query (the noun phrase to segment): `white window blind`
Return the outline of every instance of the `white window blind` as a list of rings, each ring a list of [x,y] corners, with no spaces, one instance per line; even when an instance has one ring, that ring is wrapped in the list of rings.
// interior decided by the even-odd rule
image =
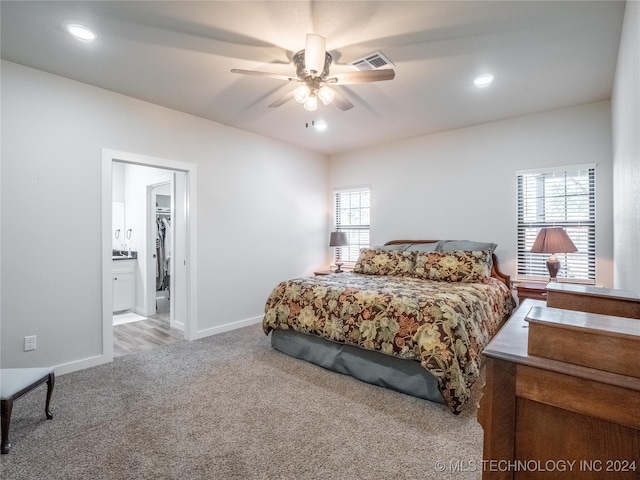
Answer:
[[[518,208],[517,237],[517,269],[519,277],[549,277],[546,264],[549,254],[530,253],[530,250],[541,227],[558,226],[563,227],[579,251],[571,254],[557,254],[562,266],[557,278],[564,278],[595,283],[595,230],[596,226],[595,211],[595,165],[586,165],[561,168],[547,171],[541,170],[517,172]]]
[[[350,244],[346,247],[337,247],[335,250],[335,257],[336,261],[348,262],[356,262],[361,248],[367,248],[370,244],[369,236],[370,230],[370,188],[361,188],[359,189],[341,190],[335,192],[335,202],[334,206],[335,216],[335,225],[336,231],[346,232]]]

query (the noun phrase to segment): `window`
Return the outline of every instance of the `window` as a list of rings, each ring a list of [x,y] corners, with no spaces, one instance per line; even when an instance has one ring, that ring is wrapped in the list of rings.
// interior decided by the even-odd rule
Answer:
[[[546,265],[548,254],[536,254],[529,252],[541,227],[558,226],[563,227],[579,251],[574,254],[557,254],[562,266],[557,278],[563,277],[595,284],[595,164],[542,170],[532,170],[517,172],[518,204],[517,245],[517,271],[519,276],[548,277]]]
[[[335,253],[336,261],[351,262],[356,262],[361,248],[367,248],[370,244],[369,234],[370,230],[370,192],[369,188],[361,188],[359,189],[341,190],[335,192],[335,202],[334,206],[335,216],[335,225],[336,231],[346,232],[350,244],[346,247],[337,247]]]

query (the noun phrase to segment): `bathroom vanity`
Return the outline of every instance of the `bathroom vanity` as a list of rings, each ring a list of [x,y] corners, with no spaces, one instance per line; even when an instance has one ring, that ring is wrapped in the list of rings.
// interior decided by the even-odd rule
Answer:
[[[125,311],[135,308],[136,302],[135,271],[135,267],[137,262],[136,258],[128,256],[114,256],[112,262],[113,301],[113,312]]]

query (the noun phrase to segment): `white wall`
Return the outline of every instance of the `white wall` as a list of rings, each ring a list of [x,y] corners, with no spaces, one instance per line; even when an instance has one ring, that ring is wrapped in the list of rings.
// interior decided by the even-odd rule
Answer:
[[[391,239],[464,239],[496,242],[501,269],[516,279],[516,171],[550,166],[597,163],[597,284],[604,286],[612,286],[612,215],[610,105],[607,101],[558,110],[393,143],[370,149],[333,156],[330,160],[330,187],[336,188],[367,184],[371,186],[371,243],[378,246]]]
[[[614,247],[615,269],[614,284],[616,288],[633,291],[640,293],[640,210],[640,1],[627,1],[626,5],[612,99],[614,211]]]
[[[324,264],[326,248],[328,164],[324,156],[178,112],[2,60],[1,80],[2,152],[1,202],[2,214],[1,262],[2,345],[1,360],[3,367],[53,365],[66,372],[99,361],[102,354],[101,241],[101,174],[102,148],[193,163],[198,167],[198,284],[197,333],[204,334],[238,322],[260,319],[266,298],[277,281],[310,272]],[[23,337],[37,334],[37,351],[23,352]]]

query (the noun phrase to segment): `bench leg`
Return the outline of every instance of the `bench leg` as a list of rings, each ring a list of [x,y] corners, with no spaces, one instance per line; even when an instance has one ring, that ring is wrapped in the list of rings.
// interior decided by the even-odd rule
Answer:
[[[46,416],[48,419],[52,419],[53,415],[50,410],[50,403],[52,395],[55,382],[55,376],[53,371],[49,375],[47,382],[47,392],[45,410]]]
[[[13,405],[13,399],[6,399],[0,401],[1,419],[1,444],[0,448],[1,454],[6,454],[9,452],[11,445],[9,441],[9,433],[10,421]]]
[[[24,394],[40,385],[44,382],[44,377],[16,394],[12,397],[0,400],[1,434],[0,454],[8,454],[11,447],[9,440],[9,435],[10,423],[14,400]],[[46,417],[51,420],[53,416],[50,410],[50,403],[55,382],[55,375],[53,371],[46,376],[47,388],[47,392],[45,408]]]

